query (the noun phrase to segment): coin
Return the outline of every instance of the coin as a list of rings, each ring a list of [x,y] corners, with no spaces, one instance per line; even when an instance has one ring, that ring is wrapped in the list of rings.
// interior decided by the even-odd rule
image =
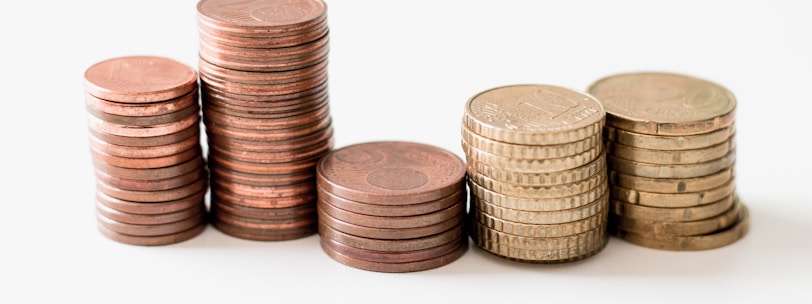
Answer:
[[[510,221],[531,224],[558,224],[576,221],[591,217],[603,210],[608,203],[610,193],[606,192],[598,199],[585,205],[571,209],[555,211],[530,211],[511,209],[494,205],[483,199],[472,195],[472,204],[477,210],[474,212],[483,212],[494,217]]]
[[[610,169],[619,172],[637,176],[656,178],[692,178],[710,175],[729,168],[736,160],[736,155],[735,150],[731,150],[728,154],[720,158],[701,163],[688,164],[682,165],[660,164],[651,164],[632,161],[619,158],[609,155],[607,159]]]
[[[197,156],[178,164],[165,167],[140,169],[136,168],[127,168],[114,166],[98,160],[94,159],[93,164],[96,169],[112,176],[123,179],[129,179],[147,181],[168,179],[189,173],[199,168],[203,165],[203,161],[199,153]]]
[[[464,232],[462,224],[441,233],[425,237],[410,239],[392,240],[374,239],[355,236],[334,229],[320,222],[319,227],[319,234],[323,237],[329,238],[350,246],[361,249],[391,252],[401,252],[421,250],[446,244],[456,239],[460,239]]]
[[[581,246],[566,248],[559,248],[551,250],[540,250],[521,248],[513,248],[502,242],[492,242],[485,239],[477,237],[473,233],[472,238],[477,246],[492,254],[512,260],[529,263],[557,263],[570,262],[584,259],[592,256],[603,250],[608,242],[608,235],[604,233],[604,236],[593,239],[592,243]]]
[[[198,85],[195,83],[191,90],[184,95],[168,100],[159,101],[148,103],[129,103],[112,101],[101,99],[90,94],[85,94],[86,105],[86,109],[91,109],[103,113],[114,115],[137,118],[139,117],[160,116],[171,114],[195,106],[198,102],[199,96],[197,92]]]
[[[463,140],[462,146],[467,158],[471,161],[479,162],[504,169],[516,172],[529,173],[547,173],[563,171],[579,167],[588,163],[598,157],[603,152],[602,145],[597,145],[584,152],[571,156],[556,158],[522,159],[498,156],[472,147]]]
[[[152,56],[129,56],[110,59],[94,64],[85,71],[85,88],[88,93],[94,96],[105,100],[129,103],[148,103],[168,100],[182,96],[190,92],[197,84],[198,74],[191,67],[171,59]]]
[[[172,201],[144,203],[140,202],[128,201],[115,198],[97,190],[96,198],[98,202],[112,209],[127,213],[150,215],[158,215],[172,213],[192,208],[195,206],[203,206],[204,202],[204,198],[207,191],[203,190],[193,194],[187,197]]]
[[[699,192],[715,188],[723,185],[733,178],[734,174],[734,165],[715,173],[710,175],[694,178],[652,178],[635,176],[614,171],[610,173],[610,182],[615,185],[640,191],[644,191],[662,193],[682,193]]]
[[[108,134],[88,128],[90,135],[111,144],[132,147],[146,147],[168,145],[188,138],[193,136],[199,138],[200,130],[199,125],[193,125],[188,128],[182,130],[178,132],[161,136],[149,137],[133,137]]]
[[[445,209],[421,215],[403,216],[375,216],[353,213],[339,208],[332,205],[326,201],[320,198],[319,203],[320,211],[338,220],[364,227],[372,228],[391,229],[400,229],[424,227],[442,223],[456,216],[464,213],[464,205],[460,202]]]
[[[588,92],[603,102],[607,113],[607,125],[617,128],[637,133],[656,135],[688,135],[706,133],[731,125],[735,117],[736,99],[730,91],[719,85],[709,81],[685,75],[665,73],[646,72],[612,75],[599,80],[589,87]]]
[[[546,173],[526,172],[517,172],[492,166],[469,158],[467,164],[468,168],[469,178],[478,182],[479,176],[485,176],[495,180],[521,185],[530,186],[548,186],[578,182],[593,176],[606,167],[606,157],[604,153],[600,153],[602,154],[587,164],[580,167],[568,170]]]
[[[352,267],[371,271],[399,273],[421,271],[440,267],[449,264],[462,256],[467,250],[468,246],[466,241],[455,249],[449,253],[423,261],[397,263],[368,261],[354,258],[347,255],[334,249],[322,237],[321,245],[324,252],[333,259],[341,263]]]
[[[179,132],[199,123],[200,118],[197,112],[179,120],[169,123],[157,125],[145,126],[141,126],[137,128],[127,125],[111,123],[89,115],[87,118],[89,127],[98,132],[121,136],[138,137],[153,137],[166,135]]]
[[[204,204],[195,204],[193,207],[174,212],[161,214],[138,214],[123,212],[110,207],[97,200],[96,207],[97,213],[108,219],[118,222],[127,224],[144,225],[153,225],[166,224],[181,221],[181,220],[190,218],[196,214],[206,212]]]
[[[154,158],[170,156],[180,152],[189,150],[199,146],[200,142],[199,137],[191,136],[185,139],[166,145],[146,147],[132,147],[112,144],[90,135],[90,146],[96,150],[103,153],[118,157],[141,159],[148,158]]]
[[[729,209],[733,204],[735,195],[730,195],[720,200],[709,204],[691,207],[675,208],[662,208],[637,205],[615,200],[610,200],[610,212],[620,216],[636,219],[655,220],[668,222],[689,221],[701,220],[713,217],[718,215]]]
[[[88,114],[103,121],[109,122],[114,124],[118,124],[132,126],[151,126],[165,124],[174,122],[199,112],[200,108],[198,104],[193,104],[190,106],[178,111],[160,115],[152,116],[131,116],[110,114],[99,111],[91,107],[87,107]],[[153,104],[149,104],[155,107],[159,107]]]
[[[114,156],[100,151],[97,149],[91,146],[90,151],[92,156],[96,162],[105,163],[110,166],[133,169],[151,169],[169,167],[200,157],[201,151],[200,145],[192,148],[172,155],[152,158],[131,158]]]
[[[439,211],[448,208],[457,203],[467,201],[466,191],[461,190],[448,196],[432,201],[422,203],[398,205],[376,205],[357,202],[339,197],[334,195],[318,186],[318,193],[319,199],[327,202],[332,205],[344,210],[355,213],[376,216],[410,216],[426,214]]]
[[[366,227],[340,220],[329,215],[320,208],[318,212],[319,221],[337,231],[341,231],[356,236],[365,238],[389,240],[409,239],[425,237],[441,233],[459,225],[463,222],[463,212],[449,217],[438,223],[430,224],[426,226],[406,228],[380,228]],[[468,237],[465,234],[461,237]]]
[[[187,185],[172,189],[155,191],[137,191],[120,189],[109,185],[97,179],[97,189],[102,192],[110,196],[123,200],[142,202],[161,202],[177,200],[190,196],[205,189],[207,185],[207,180],[204,176],[195,181]]]
[[[625,217],[613,216],[612,221],[616,222],[616,226],[620,229],[647,237],[655,237],[659,235],[670,235],[687,236],[708,234],[726,228],[737,222],[743,204],[736,199],[733,206],[722,214],[709,218],[695,221],[677,222],[669,222],[665,221],[636,219]]]
[[[219,198],[217,194],[212,194],[211,200],[212,204],[212,209],[216,209],[220,212],[225,212],[236,216],[243,217],[263,219],[275,219],[279,220],[290,219],[294,219],[306,217],[312,217],[313,213],[315,213],[317,208],[312,202],[285,208],[259,208],[234,204],[226,200]]]
[[[197,167],[197,169],[185,174],[179,176],[166,179],[146,180],[137,180],[120,178],[109,174],[101,170],[94,170],[97,179],[111,186],[125,190],[142,191],[156,191],[172,189],[187,185],[199,179],[206,174],[204,167]]]
[[[498,156],[519,159],[538,159],[561,158],[581,154],[592,149],[596,146],[602,145],[602,132],[599,132],[582,140],[558,145],[530,145],[512,144],[494,140],[481,136],[464,126],[462,128],[462,140],[471,147],[481,151],[487,151],[492,154]]]
[[[509,196],[515,198],[540,199],[550,199],[570,197],[582,194],[606,184],[607,178],[605,169],[589,178],[584,180],[571,183],[551,186],[525,186],[499,181],[483,176],[477,176],[472,178],[478,186],[500,194],[504,196]],[[474,176],[478,174],[474,173],[468,176]]]
[[[721,129],[707,133],[693,135],[675,136],[654,135],[640,134],[615,128],[608,125],[604,127],[604,136],[607,141],[615,142],[629,146],[644,149],[673,151],[676,150],[682,150],[699,149],[716,145],[726,141],[735,134],[735,129],[733,124]]]
[[[662,164],[692,164],[706,162],[723,157],[731,151],[735,149],[735,140],[732,135],[728,140],[719,144],[705,148],[686,150],[673,150],[671,151],[642,149],[611,142],[607,142],[609,153],[615,157],[619,158],[643,163]]]
[[[198,209],[197,212],[190,217],[183,219],[179,221],[161,224],[153,224],[149,225],[137,224],[130,224],[116,221],[106,217],[101,213],[97,213],[97,218],[100,224],[105,227],[114,232],[134,236],[158,236],[178,233],[192,228],[205,222],[205,213],[203,209]]]
[[[606,193],[608,188],[607,183],[602,183],[586,192],[571,196],[556,198],[524,198],[511,196],[492,191],[479,185],[472,180],[469,180],[469,188],[471,192],[471,197],[477,197],[493,205],[511,209],[530,211],[556,211],[577,208],[592,203]]]
[[[528,224],[509,221],[481,212],[476,212],[472,213],[476,221],[483,226],[495,231],[518,236],[538,238],[552,238],[577,234],[596,229],[599,227],[607,225],[608,206],[602,206],[605,208],[598,213],[585,219],[561,224]]]
[[[689,192],[676,194],[668,193],[662,193],[646,192],[629,189],[614,185],[611,189],[611,195],[613,199],[620,200],[625,202],[647,206],[669,208],[699,206],[717,201],[732,194],[735,189],[735,180],[731,179],[725,184],[719,187],[705,191],[689,193]]]
[[[326,6],[322,1],[316,0],[275,2],[277,1],[255,0],[238,2],[230,0],[201,0],[197,5],[199,22],[205,22],[208,27],[213,27],[221,30],[232,31],[236,34],[242,34],[249,35],[253,33],[257,33],[263,36],[268,33],[288,33],[311,27],[313,23],[317,23],[322,20],[326,13]]]
[[[206,222],[201,222],[200,224],[185,231],[172,234],[157,236],[136,236],[118,233],[106,227],[100,223],[97,224],[98,229],[102,235],[117,242],[134,245],[149,246],[156,246],[173,244],[182,242],[193,238],[203,232],[206,227]]]

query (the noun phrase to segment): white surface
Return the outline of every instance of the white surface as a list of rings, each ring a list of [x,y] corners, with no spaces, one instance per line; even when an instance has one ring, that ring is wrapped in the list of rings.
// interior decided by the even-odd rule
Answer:
[[[405,274],[383,274],[353,269],[331,260],[319,248],[317,236],[286,242],[251,242],[227,236],[210,227],[196,239],[166,247],[127,246],[107,240],[96,231],[93,199],[94,181],[88,148],[82,81],[83,71],[93,63],[113,57],[142,54],[167,56],[197,66],[196,1],[20,1],[5,5],[0,23],[2,30],[3,135],[0,153],[4,166],[0,267],[0,303],[78,300],[95,302],[174,303],[297,302],[304,299],[372,302],[511,301],[554,303],[595,301],[614,302],[758,301],[805,302],[812,278],[812,200],[809,193],[810,157],[808,140],[812,76],[812,20],[804,1],[674,1],[667,3],[643,1],[475,1],[329,1],[331,110],[334,120],[336,147],[373,140],[405,140],[432,144],[462,155],[458,136],[464,102],[474,94],[495,86],[520,83],[543,83],[583,89],[596,79],[615,73],[643,70],[659,70],[690,74],[723,84],[737,95],[738,192],[752,212],[752,233],[734,245],[704,252],[668,252],[639,247],[613,238],[603,252],[582,262],[560,265],[531,265],[506,261],[472,247],[459,261],[435,270]]]

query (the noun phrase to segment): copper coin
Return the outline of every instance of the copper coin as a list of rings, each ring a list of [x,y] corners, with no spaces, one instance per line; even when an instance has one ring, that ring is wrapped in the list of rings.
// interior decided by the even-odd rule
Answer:
[[[217,184],[213,184],[211,188],[212,196],[216,196],[219,200],[238,205],[256,208],[286,208],[300,206],[307,204],[314,204],[316,199],[316,193],[306,193],[296,196],[272,198],[248,196],[234,194],[217,186]]]
[[[315,216],[316,210],[316,205],[311,203],[287,208],[258,208],[239,205],[230,203],[229,201],[220,199],[217,195],[213,194],[211,200],[212,212],[224,212],[236,216],[249,218],[266,219],[281,220],[311,217]]]
[[[325,17],[322,21],[312,26],[299,31],[286,34],[257,36],[236,35],[233,33],[216,29],[208,26],[204,23],[198,22],[198,33],[201,40],[205,39],[215,44],[249,48],[281,48],[294,46],[316,40],[328,34],[329,30],[328,24]]]
[[[464,254],[468,250],[467,239],[462,244],[451,252],[444,255],[423,261],[400,263],[384,263],[367,261],[350,257],[333,249],[323,241],[321,243],[322,248],[325,253],[332,258],[337,261],[348,266],[360,269],[379,272],[400,273],[421,271],[440,267],[448,264],[456,260]]]
[[[132,147],[143,147],[160,146],[178,142],[193,136],[199,137],[200,131],[200,125],[192,125],[187,128],[175,133],[160,136],[150,137],[134,137],[114,135],[96,131],[92,128],[87,128],[92,136],[111,144]]]
[[[285,60],[271,61],[266,60],[258,61],[246,60],[238,56],[231,56],[217,52],[217,51],[204,48],[199,49],[199,54],[202,59],[222,67],[236,70],[260,72],[281,72],[295,70],[310,66],[328,58],[329,48],[325,47],[317,51],[298,58],[294,58]]]
[[[86,109],[89,114],[103,121],[117,124],[133,126],[150,126],[171,123],[177,121],[190,115],[199,112],[200,108],[198,104],[193,104],[193,105],[179,111],[156,116],[126,116],[104,113],[89,107]]]
[[[93,136],[90,136],[90,146],[100,152],[113,156],[127,158],[137,158],[141,159],[146,158],[154,158],[170,156],[193,148],[200,145],[199,137],[189,137],[181,141],[161,146],[143,147],[133,147],[111,144]]]
[[[206,77],[224,81],[249,84],[278,84],[295,82],[310,78],[326,70],[328,61],[326,60],[314,64],[314,65],[295,70],[282,72],[264,73],[248,72],[228,69],[217,66],[201,59],[199,62],[199,67],[201,75],[206,75]]]
[[[236,32],[249,34],[254,33],[284,33],[298,30],[309,27],[321,20],[326,14],[326,5],[319,0],[281,1],[253,0],[236,2],[232,0],[203,0],[197,3],[198,20],[214,27],[232,30]]]
[[[243,151],[268,152],[288,152],[288,153],[331,140],[333,134],[333,130],[330,126],[316,131],[310,134],[305,134],[298,138],[288,140],[270,141],[257,141],[236,139],[219,136],[215,134],[208,135],[208,141],[210,145],[215,145]]]
[[[151,158],[129,158],[110,155],[102,152],[92,147],[90,149],[92,157],[97,161],[105,163],[112,166],[135,169],[147,169],[168,167],[176,165],[197,157],[201,154],[201,149],[199,145],[192,148],[173,155]]]
[[[323,224],[342,232],[360,237],[375,239],[394,240],[418,238],[431,236],[448,230],[460,224],[463,220],[463,213],[451,217],[439,223],[429,225],[421,227],[407,228],[371,228],[339,220],[322,211],[319,206],[318,216],[319,221]]]
[[[370,250],[399,252],[420,250],[434,247],[451,242],[452,240],[460,238],[464,233],[463,225],[461,224],[441,233],[426,237],[410,239],[392,240],[385,240],[360,237],[345,233],[334,229],[320,222],[319,227],[319,232],[322,237],[326,237],[357,248]]]
[[[318,15],[307,21],[295,25],[277,26],[270,27],[264,26],[246,26],[240,23],[245,20],[237,20],[236,23],[231,21],[226,22],[218,21],[204,13],[198,11],[198,29],[205,30],[210,32],[216,36],[223,36],[236,37],[248,39],[261,39],[263,38],[268,40],[285,39],[292,36],[295,37],[307,36],[308,33],[327,25],[327,21],[326,14]],[[264,23],[272,19],[278,19],[281,16],[275,12],[271,18],[251,16],[255,21]],[[235,10],[229,10],[228,14],[232,14],[236,12]]]
[[[117,102],[101,99],[89,94],[85,94],[86,98],[86,108],[90,109],[94,109],[99,112],[114,115],[133,117],[159,116],[174,113],[190,107],[198,103],[199,97],[197,83],[191,91],[182,96],[169,100],[150,103],[137,103],[139,104]]]
[[[253,174],[230,170],[217,166],[210,166],[212,178],[229,182],[258,186],[276,186],[300,183],[303,182],[315,182],[315,170],[308,169],[284,174]]]
[[[118,233],[135,236],[158,236],[177,233],[190,229],[205,221],[205,211],[199,209],[198,212],[189,217],[176,222],[167,223],[163,224],[147,225],[128,224],[120,222],[107,218],[102,213],[97,213],[97,218],[100,224],[113,231]]]
[[[465,204],[460,201],[445,209],[438,211],[421,215],[407,216],[373,216],[354,213],[336,207],[323,200],[319,200],[318,204],[321,211],[339,220],[361,226],[371,228],[396,229],[413,228],[423,227],[441,223],[449,219],[459,215],[464,214]]]
[[[295,82],[279,84],[246,84],[226,81],[208,77],[208,75],[201,75],[201,81],[205,82],[207,86],[213,87],[222,90],[239,94],[252,95],[285,95],[309,90],[317,87],[326,82],[327,78],[327,71],[324,70],[309,78],[299,80]]]
[[[315,211],[300,217],[280,218],[264,217],[266,218],[244,217],[229,213],[215,207],[212,211],[212,218],[216,218],[225,223],[247,229],[270,230],[284,230],[297,229],[308,226],[312,226],[316,221],[317,216]]]
[[[234,56],[242,60],[256,61],[261,62],[283,60],[298,58],[302,58],[316,52],[318,52],[328,47],[329,43],[329,35],[325,35],[311,41],[302,41],[303,43],[293,46],[286,47],[260,48],[233,46],[222,44],[209,40],[206,35],[201,35],[199,40],[201,49],[203,48],[212,50],[223,55]]]
[[[231,236],[243,239],[259,241],[279,241],[296,239],[306,237],[317,233],[317,228],[311,223],[308,225],[292,229],[279,230],[267,229],[254,229],[233,225],[223,221],[219,218],[214,217],[211,221],[212,225],[218,230],[223,233]]]
[[[188,173],[167,179],[153,180],[137,180],[120,178],[109,174],[101,170],[94,170],[97,179],[113,187],[126,190],[141,191],[158,191],[172,189],[187,185],[199,179],[200,177],[205,176],[206,171],[201,166],[199,168]]]
[[[450,207],[458,203],[467,201],[467,192],[462,190],[440,199],[428,202],[408,205],[376,205],[356,202],[339,197],[332,194],[320,187],[317,187],[319,198],[339,208],[350,212],[374,216],[410,216],[426,214],[439,211]]]
[[[317,183],[327,191],[345,199],[372,204],[395,205],[422,203],[439,199],[450,195],[464,188],[464,177],[466,173],[466,166],[458,156],[443,149],[423,144],[406,142],[372,142],[349,146],[333,151],[321,159],[317,167]]]
[[[315,192],[315,184],[312,182],[306,182],[294,184],[275,186],[255,186],[242,184],[215,179],[212,180],[212,185],[234,194],[250,196],[260,198],[275,198],[290,197]]]
[[[314,144],[316,145],[289,151],[282,151],[264,152],[224,149],[218,145],[214,144],[212,140],[209,141],[209,150],[215,150],[219,154],[235,160],[264,164],[285,163],[311,159],[325,155],[333,147],[333,140],[330,138],[325,141]]]
[[[222,167],[246,173],[261,174],[282,174],[313,168],[319,159],[318,157],[308,160],[299,161],[290,163],[268,164],[262,164],[247,162],[232,159],[217,153],[211,149],[209,152],[209,162]]]
[[[149,56],[132,56],[115,58],[100,62],[88,68],[85,73],[85,88],[89,94],[105,100],[132,103],[145,103],[169,100],[189,93],[196,86],[198,77],[197,72],[189,66],[168,58]]]
[[[151,246],[168,245],[182,242],[190,239],[198,235],[206,229],[206,222],[201,222],[200,224],[187,230],[173,234],[158,236],[135,236],[118,233],[106,227],[100,223],[97,224],[99,231],[106,237],[118,242],[132,245]]]
[[[325,91],[329,84],[326,82],[314,88],[303,91],[282,95],[252,95],[240,94],[232,92],[223,91],[214,87],[212,87],[204,82],[201,83],[201,88],[203,100],[210,98],[219,98],[233,104],[240,104],[240,102],[245,102],[249,103],[256,102],[266,102],[281,103],[290,102],[294,103],[299,102],[299,99]]]
[[[148,126],[133,126],[110,123],[92,116],[87,117],[89,127],[99,132],[120,136],[141,137],[152,137],[165,135],[179,132],[183,130],[199,123],[200,119],[200,115],[197,112],[184,118],[174,122],[165,124]]]
[[[123,212],[109,207],[97,200],[96,209],[98,213],[107,218],[121,223],[139,225],[157,225],[171,223],[181,221],[190,218],[196,214],[203,212],[205,212],[205,207],[202,203],[186,209],[170,213],[158,214],[136,214]]]
[[[294,116],[303,114],[327,103],[329,99],[324,90],[313,95],[287,101],[273,102],[228,101],[224,101],[212,96],[203,99],[203,104],[205,108],[211,109],[221,113],[239,117],[268,119],[266,118],[276,118]]]
[[[97,189],[102,192],[110,196],[123,200],[148,203],[153,202],[163,202],[177,200],[194,195],[194,194],[206,189],[207,184],[207,180],[204,176],[187,185],[173,189],[157,191],[139,191],[125,190],[108,185],[97,179]]]
[[[276,117],[272,117],[254,118],[237,116],[217,111],[207,107],[204,111],[204,120],[218,123],[238,128],[262,130],[276,130],[289,128],[292,126],[307,124],[326,119],[329,115],[329,104],[326,102],[313,108],[306,112],[296,115]],[[273,118],[273,120],[267,119],[268,118]]]
[[[316,131],[322,129],[331,125],[332,120],[329,116],[327,119],[321,120],[311,124],[296,126],[289,129],[279,130],[258,130],[242,129],[214,123],[207,123],[206,128],[207,132],[238,139],[264,141],[285,140],[295,139],[304,135],[311,134]]]
[[[122,212],[134,214],[153,215],[168,214],[204,205],[204,199],[207,191],[205,189],[187,197],[172,201],[146,203],[121,200],[110,196],[97,190],[97,201],[102,204],[112,209]]]
[[[200,168],[204,165],[202,158],[199,154],[188,160],[178,164],[166,167],[139,169],[127,168],[114,166],[104,162],[94,159],[93,163],[96,170],[102,171],[111,176],[124,179],[129,179],[146,181],[167,179],[189,173]]]
[[[451,252],[459,247],[467,244],[466,240],[468,236],[463,236],[448,243],[436,247],[408,252],[394,252],[367,250],[357,248],[350,246],[329,238],[322,237],[320,241],[333,251],[355,259],[380,263],[389,263],[396,264],[423,261],[442,256]]]

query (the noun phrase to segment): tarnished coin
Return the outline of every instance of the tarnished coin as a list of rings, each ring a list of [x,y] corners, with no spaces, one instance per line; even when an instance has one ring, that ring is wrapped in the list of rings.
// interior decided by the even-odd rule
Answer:
[[[735,180],[731,179],[724,185],[706,191],[689,193],[691,192],[672,194],[674,193],[658,193],[641,191],[615,186],[611,186],[611,198],[634,204],[646,206],[670,208],[698,206],[711,203],[719,200],[732,194],[735,190]]]
[[[650,72],[613,75],[599,80],[590,86],[588,92],[601,100],[606,108],[607,118],[607,125],[632,132],[655,135],[691,135],[711,132],[731,125],[735,117],[736,100],[732,93],[723,87],[709,81],[685,75]]]
[[[664,150],[652,150],[632,147],[609,141],[607,144],[607,152],[615,157],[642,163],[661,164],[693,164],[706,162],[723,157],[731,151],[735,149],[735,139],[732,135],[728,140],[719,144],[705,148],[686,150],[674,150],[670,151]]]
[[[466,252],[468,247],[466,238],[462,238],[463,242],[452,251],[443,255],[429,259],[420,261],[397,263],[368,261],[351,257],[332,246],[329,239],[322,238],[321,245],[324,252],[333,259],[341,263],[355,268],[379,272],[400,273],[422,271],[440,267],[449,264],[462,256]]]
[[[704,191],[719,187],[731,180],[734,176],[734,165],[716,173],[705,176],[693,178],[657,178],[641,177],[622,173],[614,171],[609,173],[610,179],[610,183],[623,187],[640,191],[663,193],[687,193]]]
[[[701,220],[717,216],[730,208],[734,202],[734,195],[730,195],[720,200],[709,204],[691,207],[675,208],[664,208],[644,206],[628,203],[622,201],[614,200],[610,200],[610,212],[619,216],[637,219],[661,221],[668,222],[691,221]]]
[[[720,172],[732,166],[736,159],[736,154],[734,149],[724,156],[707,162],[690,164],[677,165],[669,164],[653,164],[636,162],[619,158],[609,155],[607,159],[610,169],[619,172],[637,176],[656,178],[692,178],[705,176]]]
[[[710,233],[724,229],[736,223],[741,211],[742,205],[740,201],[736,199],[733,206],[722,214],[709,218],[695,221],[677,222],[637,219],[626,217],[622,217],[613,215],[611,219],[619,229],[635,233],[645,237],[655,237],[661,235],[667,235],[686,236],[710,234]]]
[[[601,102],[589,95],[576,91],[556,86],[542,85],[514,85],[495,88],[479,93],[467,101],[463,118],[463,125],[475,133],[487,138],[502,142],[532,145],[553,145],[580,141],[601,131],[604,124],[605,110]]]
[[[196,71],[189,66],[171,59],[152,56],[132,56],[115,58],[100,62],[88,68],[85,73],[85,88],[88,93],[96,97],[106,100],[127,103],[144,103],[164,101],[179,97],[191,92],[197,84],[198,75]]]

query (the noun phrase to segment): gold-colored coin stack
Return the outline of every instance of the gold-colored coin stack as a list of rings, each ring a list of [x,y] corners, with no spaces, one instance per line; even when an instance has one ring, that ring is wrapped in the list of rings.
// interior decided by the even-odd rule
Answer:
[[[647,247],[670,250],[702,250],[715,248],[731,244],[745,235],[749,228],[748,210],[736,197],[734,172],[735,152],[734,124],[736,100],[730,91],[712,82],[683,75],[660,73],[633,73],[616,75],[599,80],[590,87],[589,92],[603,102],[607,111],[605,134],[610,173],[611,195],[610,230],[619,237],[633,243]]]
[[[462,146],[466,156],[471,196],[470,217],[472,238],[478,246],[496,255],[515,260],[538,263],[552,263],[579,260],[598,253],[605,247],[608,237],[606,230],[608,207],[607,174],[601,134],[605,119],[605,110],[599,101],[586,94],[560,87],[543,85],[517,85],[494,88],[476,95],[467,102],[462,126]]]

